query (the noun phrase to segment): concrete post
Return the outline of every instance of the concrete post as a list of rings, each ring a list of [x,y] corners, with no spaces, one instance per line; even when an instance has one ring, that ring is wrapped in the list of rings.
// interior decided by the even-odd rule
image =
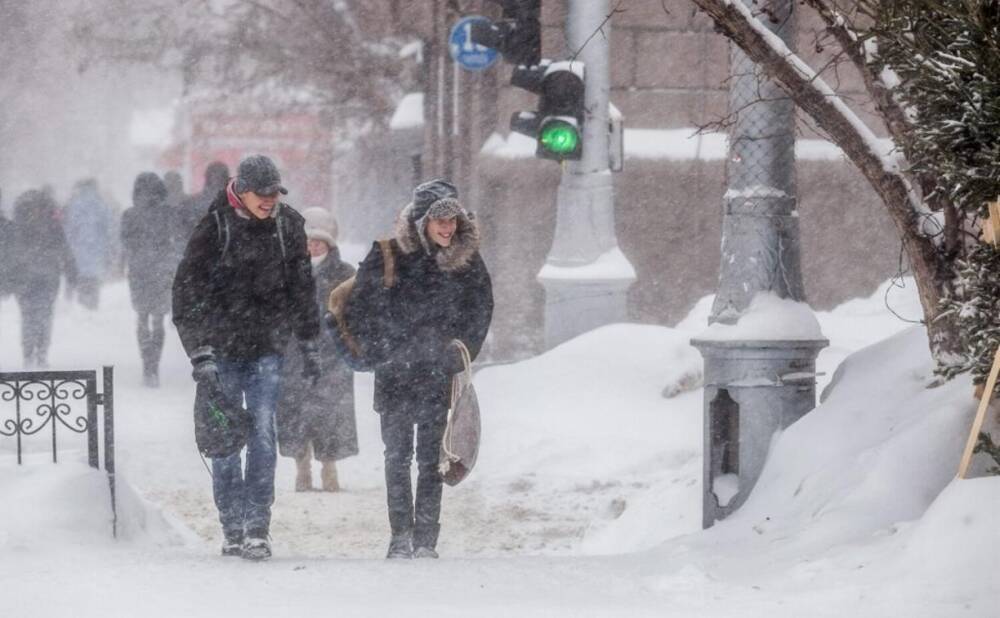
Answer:
[[[545,346],[549,349],[577,335],[605,324],[623,321],[627,318],[626,291],[635,279],[634,269],[619,249],[614,229],[614,197],[612,176],[609,167],[608,145],[610,76],[609,71],[609,38],[612,28],[604,21],[609,13],[608,0],[570,0],[567,17],[567,38],[570,55],[578,52],[577,59],[585,64],[585,116],[581,161],[565,162],[557,196],[557,217],[555,237],[544,267],[537,277],[546,290],[545,321]],[[593,35],[603,25],[603,32]]]

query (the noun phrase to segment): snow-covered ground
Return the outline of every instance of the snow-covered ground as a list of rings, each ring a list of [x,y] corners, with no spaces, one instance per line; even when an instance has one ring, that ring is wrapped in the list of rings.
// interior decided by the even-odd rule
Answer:
[[[388,562],[382,559],[387,539],[378,420],[370,409],[372,376],[357,376],[360,455],[340,464],[344,493],[295,493],[293,461],[280,459],[272,530],[276,557],[263,565],[217,556],[220,538],[207,470],[194,447],[189,367],[169,327],[160,390],[143,389],[126,288],[120,282],[106,287],[99,314],[59,300],[51,360],[54,369],[115,366],[119,539],[111,540],[106,479],[84,465],[84,439],[61,438],[60,464],[52,465],[44,435],[29,439],[27,463],[17,467],[12,438],[0,437],[0,616],[269,616],[319,613],[340,616],[650,616],[996,616],[1000,605],[1000,477],[953,480],[975,404],[967,377],[928,390],[932,377],[924,331],[895,319],[883,305],[884,290],[817,316],[830,345],[818,358],[821,390],[849,355],[823,405],[777,438],[760,482],[741,511],[707,531],[700,530],[702,417],[701,359],[687,341],[704,330],[710,299],[704,299],[677,328],[621,324],[598,329],[531,360],[481,370],[476,379],[484,415],[484,440],[477,469],[463,485],[446,489],[439,561]],[[9,297],[0,302],[0,369],[20,369],[18,310]],[[903,316],[920,317],[913,284],[889,292],[890,305]],[[0,423],[10,410],[0,401]]]

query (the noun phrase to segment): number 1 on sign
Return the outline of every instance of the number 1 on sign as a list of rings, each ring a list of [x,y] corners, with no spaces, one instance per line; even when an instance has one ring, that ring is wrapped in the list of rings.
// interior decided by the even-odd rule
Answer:
[[[480,52],[487,51],[488,47],[472,42],[472,22],[466,22],[463,27],[465,34],[463,44],[463,52]]]

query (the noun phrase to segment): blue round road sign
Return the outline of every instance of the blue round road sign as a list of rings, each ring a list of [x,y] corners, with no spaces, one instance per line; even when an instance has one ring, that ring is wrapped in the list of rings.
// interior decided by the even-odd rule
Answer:
[[[492,23],[488,18],[481,16],[467,16],[458,21],[451,29],[449,37],[449,49],[452,57],[462,68],[473,71],[481,71],[487,69],[497,61],[499,54],[496,50],[473,42],[471,35],[473,23],[480,22],[488,24]]]

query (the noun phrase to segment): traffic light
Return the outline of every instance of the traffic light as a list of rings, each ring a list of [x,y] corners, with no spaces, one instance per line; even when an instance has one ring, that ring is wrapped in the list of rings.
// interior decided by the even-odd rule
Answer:
[[[498,50],[506,61],[515,65],[534,66],[541,61],[541,29],[540,22],[541,0],[490,0],[502,6],[502,19],[494,23],[480,22],[472,24],[471,39],[475,43]]]
[[[511,85],[539,95],[539,108],[537,112],[516,112],[511,116],[510,129],[536,139],[536,157],[558,160],[580,160],[582,152],[582,130],[584,119],[584,94],[585,88],[583,64],[579,62],[562,61],[554,63],[545,59],[535,66],[519,66],[512,72]]]

